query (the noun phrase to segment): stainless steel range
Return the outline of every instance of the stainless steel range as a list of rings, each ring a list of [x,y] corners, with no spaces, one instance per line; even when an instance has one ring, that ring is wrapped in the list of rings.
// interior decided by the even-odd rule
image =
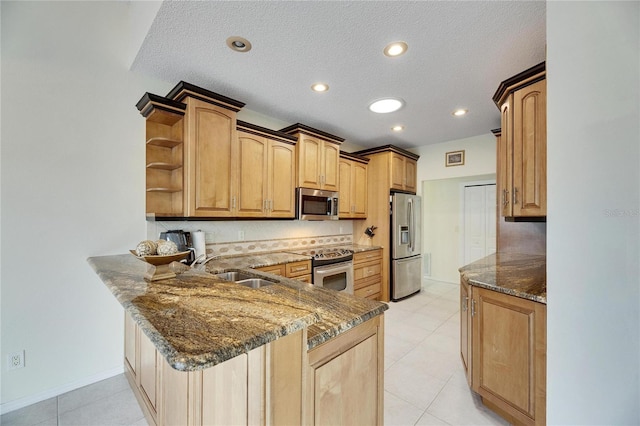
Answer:
[[[340,247],[323,247],[297,251],[293,251],[293,253],[312,257],[313,279],[313,284],[325,288],[345,292],[349,294],[354,294],[353,284],[354,280],[353,275],[353,251]]]

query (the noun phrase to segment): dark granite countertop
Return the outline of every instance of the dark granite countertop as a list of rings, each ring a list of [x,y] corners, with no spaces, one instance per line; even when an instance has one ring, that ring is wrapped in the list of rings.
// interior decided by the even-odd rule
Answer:
[[[460,268],[461,279],[471,285],[485,288],[541,303],[546,304],[546,256],[512,253],[496,253]]]
[[[172,367],[184,371],[205,369],[296,331],[307,328],[308,350],[382,313],[389,308],[386,304],[328,290],[274,275],[232,266],[226,269],[244,269],[256,276],[277,279],[280,283],[256,289],[249,288],[233,283],[223,281],[204,270],[193,269],[178,263],[171,264],[178,274],[175,278],[151,282],[142,279],[147,265],[130,254],[111,256],[92,257],[87,260],[105,284],[154,344]]]

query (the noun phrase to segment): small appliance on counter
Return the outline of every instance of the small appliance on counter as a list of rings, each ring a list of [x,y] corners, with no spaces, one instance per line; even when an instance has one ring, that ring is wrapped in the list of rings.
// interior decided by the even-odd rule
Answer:
[[[189,250],[190,252],[184,261],[188,264],[191,264],[196,258],[195,254],[195,250],[192,244],[191,232],[186,232],[182,230],[168,230],[168,231],[160,233],[160,239],[166,240],[174,242],[177,246],[179,252],[181,252]]]

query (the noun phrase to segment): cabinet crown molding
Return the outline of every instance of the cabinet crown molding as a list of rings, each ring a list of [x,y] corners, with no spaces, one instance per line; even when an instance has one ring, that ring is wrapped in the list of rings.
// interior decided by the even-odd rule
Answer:
[[[245,106],[245,103],[233,99],[219,94],[184,81],[180,81],[168,94],[166,97],[177,101],[181,101],[188,97],[194,98],[237,112]]]
[[[545,79],[546,73],[546,62],[542,62],[509,78],[500,83],[498,88],[492,98],[499,110],[507,95],[514,91],[527,86],[541,80]]]
[[[275,139],[295,145],[298,142],[296,137],[282,132],[277,130],[270,129],[250,123],[239,120],[237,120],[237,130],[257,135]]]
[[[369,163],[370,159],[362,156],[351,153],[340,151],[340,158],[342,158],[358,162],[365,164]]]
[[[156,109],[176,114],[183,115],[185,114],[186,104],[171,99],[146,92],[136,104],[136,107],[142,116],[146,118]]]
[[[311,136],[315,136],[327,141],[340,145],[345,140],[339,137],[317,129],[305,125],[300,123],[297,123],[279,130],[281,132],[293,135],[293,134],[300,133],[306,134]]]
[[[375,154],[387,152],[394,152],[398,154],[402,155],[417,161],[420,156],[397,146],[393,145],[383,145],[385,146],[376,147],[358,151],[352,154],[361,156],[365,156]]]

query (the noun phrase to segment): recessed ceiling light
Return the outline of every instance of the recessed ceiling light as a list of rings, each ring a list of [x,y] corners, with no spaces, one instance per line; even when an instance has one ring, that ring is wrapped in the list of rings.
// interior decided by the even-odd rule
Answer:
[[[323,83],[316,83],[311,86],[311,89],[316,92],[325,92],[329,90],[329,86],[327,84]]]
[[[400,132],[400,131],[404,130],[404,126],[400,125],[396,125],[391,128],[391,129],[396,132]]]
[[[453,110],[452,115],[457,116],[463,116],[467,114],[468,112],[468,110],[464,109],[458,109],[454,111]]]
[[[391,57],[395,57],[403,54],[407,51],[408,47],[408,46],[405,42],[401,41],[397,41],[389,44],[385,47],[384,52],[385,55]]]
[[[246,52],[251,50],[252,46],[250,42],[246,39],[238,36],[232,36],[226,39],[226,43],[229,48],[235,51],[240,52]]]
[[[400,99],[396,98],[386,98],[375,101],[369,105],[369,109],[373,112],[380,113],[388,113],[396,111],[400,109],[404,105],[404,101]]]

